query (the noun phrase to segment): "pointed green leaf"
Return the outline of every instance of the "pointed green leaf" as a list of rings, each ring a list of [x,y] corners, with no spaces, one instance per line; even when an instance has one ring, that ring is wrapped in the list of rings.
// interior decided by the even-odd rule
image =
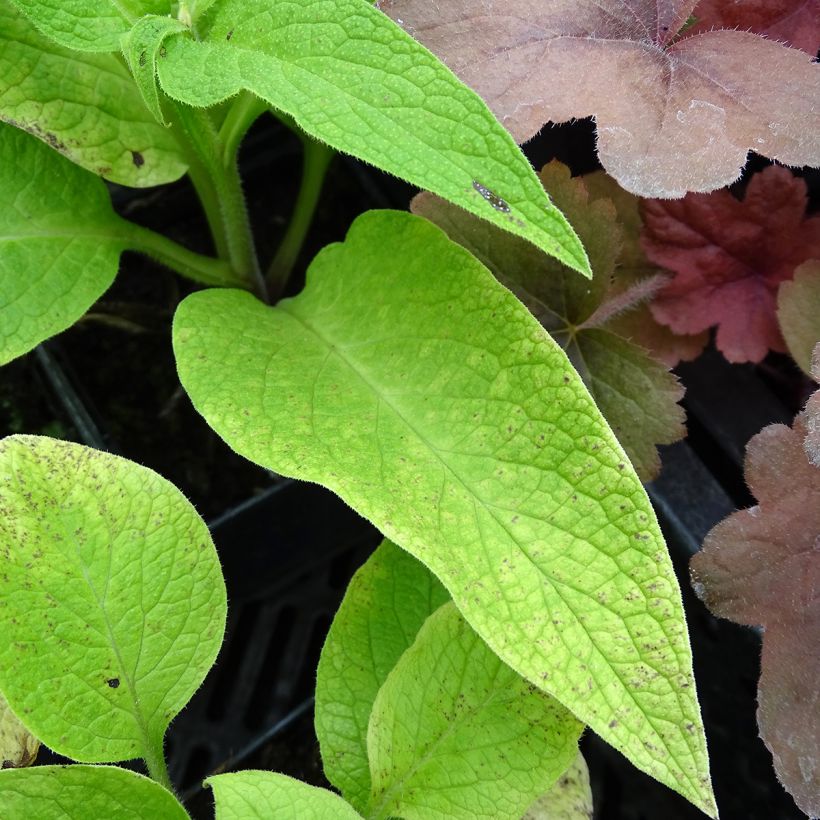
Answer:
[[[428,566],[443,583],[468,621],[508,665],[553,695],[643,769],[712,811],[705,742],[692,676],[691,657],[677,582],[649,500],[624,454],[567,358],[525,307],[474,258],[427,221],[405,213],[376,211],[357,218],[344,243],[326,247],[311,264],[304,292],[271,308],[240,291],[206,291],[190,295],[178,309],[173,332],[180,377],[197,408],[234,450],[280,473],[324,484]]]
[[[21,770],[0,771],[0,803],[3,817],[12,820],[16,818],[31,820],[146,820],[188,820],[188,814],[171,793],[150,779],[128,770],[107,766],[70,765],[66,766],[44,766]]]
[[[140,17],[149,14],[169,14],[177,3],[170,0],[9,0],[49,38],[62,45],[75,50],[91,52],[104,52],[119,51],[120,39]]]
[[[164,53],[163,41],[171,34],[186,30],[186,26],[175,18],[150,15],[140,19],[123,39],[122,50],[130,66],[132,73],[145,104],[158,122],[165,123],[158,92],[156,71],[158,57]]]
[[[124,247],[119,231],[120,219],[113,212],[104,182],[66,160],[41,142],[15,128],[0,124],[0,364],[4,364],[74,323],[110,286],[117,272],[119,256]]]
[[[0,0],[0,119],[32,133],[85,169],[114,182],[135,187],[153,186],[177,180],[186,171],[186,165],[180,147],[171,132],[156,122],[145,106],[128,71],[113,54],[82,54],[60,46],[39,33],[31,23],[11,6]]]
[[[10,708],[4,697],[0,693],[0,769],[23,768],[32,764],[36,758],[40,743],[23,725]]]
[[[216,806],[216,820],[300,820],[361,820],[360,815],[340,797],[327,790],[315,787],[278,773],[248,770],[240,772],[213,776],[206,779],[205,784],[213,789]]]
[[[161,87],[172,97],[195,106],[211,106],[247,89],[293,118],[310,135],[461,205],[478,216],[527,239],[588,276],[588,263],[581,244],[560,212],[551,205],[526,157],[478,96],[460,82],[445,65],[371,4],[362,0],[227,0],[218,6],[213,24],[202,42],[181,35],[167,39],[167,57],[158,62]]]
[[[417,559],[386,540],[353,578],[333,622],[323,649],[317,671],[315,722],[322,755],[324,773],[352,805],[361,810],[367,805],[371,786],[367,750],[367,727],[374,700],[382,684],[403,653],[412,644],[425,619],[449,599],[449,595],[437,579]]]
[[[4,570],[0,576],[0,630],[5,637],[0,648],[0,687],[13,709],[33,733],[55,751],[83,762],[104,762],[144,757],[150,764],[162,758],[162,739],[169,723],[197,689],[214,660],[222,640],[226,614],[226,597],[219,564],[207,527],[178,490],[151,470],[118,457],[71,443],[34,436],[13,436],[0,442],[0,544]]]
[[[407,820],[447,820],[520,816],[543,790],[551,786],[575,758],[582,725],[558,702],[533,686],[504,664],[471,629],[452,602],[442,606],[422,626],[413,645],[400,658],[377,695],[369,723],[367,740],[372,780],[371,801],[365,815],[373,819],[401,817]]]
[[[589,771],[580,750],[575,759],[568,769],[564,772],[550,790],[536,800],[525,813],[522,820],[593,820],[593,801],[589,778]]]

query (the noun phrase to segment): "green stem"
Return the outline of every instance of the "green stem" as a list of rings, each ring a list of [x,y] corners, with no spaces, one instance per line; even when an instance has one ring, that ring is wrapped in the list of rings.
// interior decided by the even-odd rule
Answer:
[[[235,272],[244,280],[244,286],[256,292],[259,297],[267,302],[267,291],[256,254],[250,223],[235,157],[227,164],[223,159],[223,152],[217,131],[207,111],[178,104],[174,107],[177,120],[200,161],[210,184],[201,195],[206,214],[212,209],[214,200],[218,206],[228,259]]]
[[[278,298],[287,284],[309,228],[313,219],[329,164],[335,153],[331,148],[305,136],[304,141],[304,153],[301,186],[291,219],[283,239],[270,265],[267,276],[268,291],[273,299]]]
[[[218,287],[242,287],[246,285],[245,280],[238,275],[227,261],[202,255],[189,250],[163,235],[133,223],[123,220],[125,240],[128,248],[146,254],[158,262],[192,280],[202,284]]]
[[[242,139],[259,116],[268,110],[268,105],[259,98],[247,91],[243,91],[231,106],[219,131],[219,140],[222,146],[222,157],[224,166],[235,162]]]
[[[217,254],[221,259],[230,259],[228,239],[217,192],[209,173],[194,151],[190,151],[188,157],[188,175],[194,187],[206,217]]]
[[[152,743],[151,748],[147,749],[144,759],[148,769],[149,777],[164,787],[173,794],[175,793],[169,775],[163,749],[162,739],[161,738],[156,749]]]

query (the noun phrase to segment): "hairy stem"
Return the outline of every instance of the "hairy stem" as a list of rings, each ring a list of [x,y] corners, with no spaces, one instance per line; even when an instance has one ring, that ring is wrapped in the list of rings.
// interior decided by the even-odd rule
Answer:
[[[124,231],[124,239],[129,249],[146,254],[156,261],[192,280],[205,285],[220,287],[245,287],[246,281],[238,275],[227,261],[202,255],[189,250],[163,235],[123,219]]]
[[[304,153],[301,186],[287,230],[269,268],[267,276],[268,291],[273,299],[278,298],[286,286],[313,219],[329,164],[335,154],[331,148],[305,136],[303,140],[304,146]]]
[[[163,749],[162,739],[161,738],[156,748],[153,747],[146,751],[144,759],[147,766],[149,775],[153,780],[161,785],[173,794],[175,793],[169,775]]]
[[[235,272],[243,279],[245,287],[256,292],[259,297],[267,302],[267,291],[256,254],[250,223],[235,156],[226,163],[218,133],[207,111],[177,104],[175,110],[177,120],[206,173],[206,179],[211,182],[202,193],[198,189],[206,214],[212,209],[214,198],[218,207],[228,259]]]
[[[249,91],[243,91],[232,104],[223,122],[219,132],[219,140],[222,146],[222,157],[224,165],[228,165],[236,161],[240,144],[249,129],[260,115],[268,110],[268,105]]]

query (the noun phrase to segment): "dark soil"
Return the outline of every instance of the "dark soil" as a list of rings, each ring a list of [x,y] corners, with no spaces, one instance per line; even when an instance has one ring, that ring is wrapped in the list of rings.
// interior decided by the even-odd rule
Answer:
[[[19,433],[40,435],[69,440],[78,440],[77,431],[45,382],[42,371],[34,355],[18,359],[0,368],[0,437]]]

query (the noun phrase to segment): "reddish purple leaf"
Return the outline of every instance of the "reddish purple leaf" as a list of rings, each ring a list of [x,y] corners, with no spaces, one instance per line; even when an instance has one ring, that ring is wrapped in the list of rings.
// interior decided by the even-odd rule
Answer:
[[[694,589],[714,614],[748,625],[761,625],[764,630],[758,716],[761,736],[772,753],[777,775],[803,811],[813,816],[820,814],[820,600],[820,467],[811,463],[803,443],[809,426],[818,422],[819,405],[799,416],[792,429],[782,425],[770,425],[748,443],[746,458],[746,479],[759,505],[733,514],[709,532],[701,552],[692,559],[691,568]]]
[[[801,49],[811,54],[816,54],[820,45],[820,0],[700,0],[693,12],[698,21],[689,33],[698,33],[717,28],[735,28],[765,35],[769,38]]]
[[[674,39],[695,6],[695,0],[451,0],[445,3],[420,0],[381,0],[381,8],[449,65],[459,77],[478,92],[519,142],[528,140],[547,123],[594,116],[597,123],[599,157],[605,169],[628,191],[647,197],[680,197],[688,191],[713,191],[737,179],[750,149],[789,165],[820,165],[820,68],[808,54],[748,32],[722,30]]]
[[[742,201],[735,199],[727,190],[709,194],[691,194],[678,201],[647,200],[641,205],[644,222],[643,246],[651,262],[676,273],[675,278],[659,292],[651,307],[654,317],[677,333],[697,333],[717,324],[717,345],[730,362],[760,361],[769,350],[786,350],[777,319],[776,304],[778,286],[793,276],[795,268],[807,259],[820,258],[820,217],[805,218],[806,185],[784,168],[771,167],[752,177]]]

